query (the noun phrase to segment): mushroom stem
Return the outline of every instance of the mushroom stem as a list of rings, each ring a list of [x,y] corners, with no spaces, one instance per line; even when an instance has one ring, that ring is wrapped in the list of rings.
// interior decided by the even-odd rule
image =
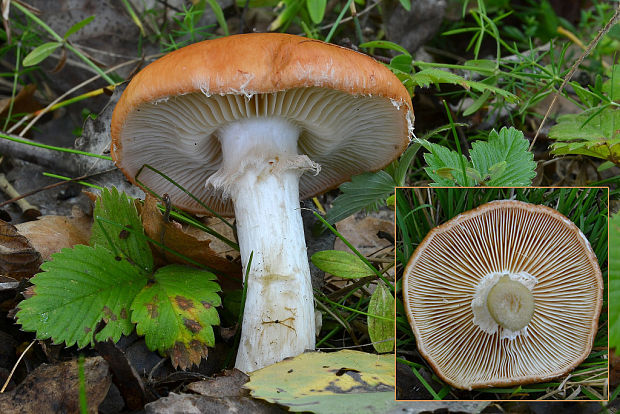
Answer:
[[[299,202],[299,178],[304,171],[318,168],[307,156],[297,155],[298,129],[286,121],[276,118],[255,118],[247,121],[235,122],[222,129],[219,136],[223,154],[223,167],[209,180],[210,184],[222,189],[231,197],[234,204],[238,239],[244,272],[248,272],[246,298],[240,344],[235,367],[245,372],[253,371],[291,356],[295,356],[315,346],[315,329],[313,295]],[[249,257],[253,252],[252,261],[248,271]]]
[[[534,312],[535,305],[533,296],[529,289],[519,282],[511,279],[508,275],[504,275],[499,280],[491,289],[487,297],[487,307],[492,317],[498,324],[504,328],[514,332],[519,331],[529,324]]]

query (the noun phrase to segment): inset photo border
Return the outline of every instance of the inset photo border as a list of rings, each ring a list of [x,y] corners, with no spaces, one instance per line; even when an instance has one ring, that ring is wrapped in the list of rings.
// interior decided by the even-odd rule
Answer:
[[[609,399],[608,328],[608,245],[609,191],[608,187],[566,188],[535,187],[509,188],[397,187],[395,199],[396,269],[396,400],[568,400],[605,401]]]

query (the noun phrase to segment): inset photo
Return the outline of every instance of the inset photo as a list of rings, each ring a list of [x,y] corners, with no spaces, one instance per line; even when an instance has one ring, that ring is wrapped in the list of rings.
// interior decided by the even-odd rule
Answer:
[[[396,400],[608,400],[608,325],[607,321],[608,227],[609,188],[487,188],[399,187],[395,199],[397,299],[396,320]]]

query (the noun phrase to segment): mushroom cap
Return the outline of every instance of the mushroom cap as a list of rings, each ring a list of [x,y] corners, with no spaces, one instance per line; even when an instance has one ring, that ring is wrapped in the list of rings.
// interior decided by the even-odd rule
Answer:
[[[218,128],[242,118],[266,116],[286,119],[300,129],[298,151],[321,165],[321,172],[315,176],[304,174],[300,179],[300,196],[305,199],[335,187],[357,173],[382,169],[404,151],[412,134],[413,111],[410,96],[400,81],[388,68],[366,55],[334,45],[294,35],[267,33],[237,35],[196,43],[173,52],[148,65],[132,79],[115,108],[112,119],[112,156],[117,165],[135,185],[135,175],[144,164],[149,164],[180,184],[217,212],[228,215],[233,211],[231,203],[205,187],[205,180],[219,169],[222,160],[220,143],[217,138]],[[198,203],[153,171],[144,169],[138,178],[144,185],[159,194],[168,193],[173,203],[183,209],[196,213],[208,213]]]
[[[404,271],[403,282],[404,305],[420,352],[442,379],[453,386],[464,389],[521,384],[547,380],[559,376],[576,367],[589,355],[596,333],[602,301],[603,283],[597,259],[587,239],[575,224],[554,209],[518,201],[501,200],[488,203],[462,214],[431,230],[412,255]],[[534,314],[527,327],[512,339],[505,337],[500,326],[493,334],[485,332],[475,323],[471,304],[478,285],[484,276],[494,272],[526,273],[535,277],[538,282],[531,289],[535,302]]]

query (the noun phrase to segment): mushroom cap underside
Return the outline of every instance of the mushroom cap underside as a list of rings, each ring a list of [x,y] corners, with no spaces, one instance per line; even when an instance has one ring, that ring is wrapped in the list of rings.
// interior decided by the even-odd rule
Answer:
[[[125,90],[114,111],[112,123],[112,155],[117,165],[133,183],[139,182],[159,194],[167,193],[178,207],[196,213],[206,213],[205,209],[171,183],[149,168],[143,169],[136,181],[136,174],[147,163],[184,187],[216,212],[229,215],[233,212],[231,203],[204,186],[206,179],[220,168],[222,160],[218,130],[229,123],[248,118],[272,117],[286,120],[299,129],[298,151],[323,167],[318,175],[304,174],[300,180],[300,197],[305,198],[319,194],[347,180],[353,175],[382,168],[400,155],[407,145],[412,132],[413,115],[410,97],[401,82],[386,67],[367,56],[348,49],[301,37],[282,34],[247,34],[205,41],[175,51],[152,63],[135,76]]]
[[[602,301],[603,283],[597,259],[588,242],[577,226],[557,211],[547,207],[516,201],[501,200],[489,203],[462,214],[431,230],[413,254],[404,270],[403,283],[404,304],[420,352],[443,380],[456,387],[465,389],[522,384],[547,380],[562,375],[578,366],[589,354],[596,334]],[[530,289],[535,301],[535,309],[529,325],[517,335],[507,337],[500,326],[493,334],[484,331],[475,323],[472,302],[482,278],[494,274],[531,274],[538,282]]]

